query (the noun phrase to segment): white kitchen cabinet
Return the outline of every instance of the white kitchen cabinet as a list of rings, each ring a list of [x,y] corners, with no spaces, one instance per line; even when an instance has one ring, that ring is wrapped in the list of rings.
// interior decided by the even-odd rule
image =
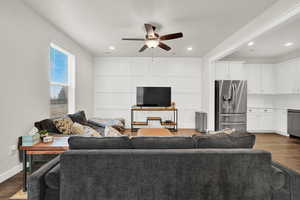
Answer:
[[[276,109],[276,111],[274,115],[275,117],[276,132],[283,135],[288,135],[287,130],[287,110],[285,109]]]
[[[248,82],[248,94],[274,94],[276,86],[274,77],[275,73],[274,65],[272,64],[246,64],[245,67],[246,74],[246,78]]]
[[[215,80],[228,80],[230,79],[229,68],[229,63],[227,62],[216,62],[215,65]]]
[[[273,109],[267,108],[248,108],[247,119],[247,130],[250,132],[258,132],[262,133],[267,132],[274,132],[276,129],[274,122],[275,121],[274,118]]]
[[[244,68],[246,72],[246,77],[248,90],[248,94],[256,94],[260,93],[261,81],[261,74],[260,65],[254,64],[246,64]]]
[[[299,81],[300,65],[300,60],[298,59],[294,59],[296,60],[292,60],[285,62],[277,64],[276,69],[276,92],[279,94],[300,94],[300,85]]]
[[[246,80],[245,75],[244,64],[241,62],[233,62],[229,63],[229,68],[230,80]]]
[[[220,62],[216,62],[215,67],[215,80],[245,80],[245,72],[243,62],[238,62],[224,61]]]
[[[261,66],[260,64],[261,70],[261,77],[260,75],[261,83],[261,93],[264,94],[274,94],[275,92],[275,84],[276,86],[274,79],[275,81],[274,77],[275,73],[275,69],[273,64],[262,64]]]
[[[255,129],[256,131],[259,125],[259,120],[257,118],[258,116],[254,113],[248,112],[247,117],[247,131],[251,132],[255,132]]]

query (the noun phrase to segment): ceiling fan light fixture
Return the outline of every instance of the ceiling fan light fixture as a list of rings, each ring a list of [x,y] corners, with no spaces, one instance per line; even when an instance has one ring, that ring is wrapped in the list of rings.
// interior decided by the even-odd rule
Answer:
[[[157,39],[153,39],[155,40],[146,40],[145,42],[149,49],[150,48],[156,48],[159,44],[159,40]]]

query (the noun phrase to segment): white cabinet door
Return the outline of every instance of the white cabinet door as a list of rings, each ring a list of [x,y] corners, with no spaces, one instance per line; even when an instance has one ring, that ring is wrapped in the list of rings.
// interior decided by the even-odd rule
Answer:
[[[270,64],[262,64],[261,67],[261,93],[264,94],[274,94],[275,92],[275,83],[274,76],[275,74],[274,65]]]
[[[260,65],[256,64],[246,64],[245,67],[246,74],[246,78],[248,86],[248,93],[251,94],[258,94],[260,93],[261,79],[261,70]]]
[[[249,113],[248,111],[247,118],[247,131],[252,132],[250,131],[255,131],[257,129],[258,123],[257,117],[255,113]]]
[[[289,64],[291,69],[290,69],[291,71],[290,78],[292,82],[292,88],[291,90],[293,94],[298,94],[300,92],[299,89],[300,89],[299,84],[299,75],[300,71],[299,66],[299,59],[296,59],[289,62]]]
[[[229,63],[227,62],[216,62],[215,65],[215,80],[228,80],[230,79],[229,72]]]
[[[295,73],[293,66],[291,62],[283,62],[285,63],[281,63],[277,64],[276,69],[276,77],[277,93],[282,94],[290,94],[294,93],[294,82],[293,77],[294,77],[293,73]]]
[[[295,93],[300,94],[300,83],[299,79],[300,69],[300,59],[297,59],[295,63],[296,73],[293,75],[296,76],[295,79],[295,83],[297,91],[297,92]]]
[[[276,132],[284,135],[288,135],[287,130],[287,110],[285,109],[278,109],[277,111],[276,109],[275,115],[276,131]]]
[[[275,125],[274,124],[274,114],[272,109],[264,109],[264,112],[262,114],[262,122],[261,120],[262,127],[261,127],[263,131],[275,131],[276,129]]]
[[[233,80],[246,80],[245,75],[244,65],[243,63],[239,63],[231,62],[229,63],[229,67],[230,79]]]

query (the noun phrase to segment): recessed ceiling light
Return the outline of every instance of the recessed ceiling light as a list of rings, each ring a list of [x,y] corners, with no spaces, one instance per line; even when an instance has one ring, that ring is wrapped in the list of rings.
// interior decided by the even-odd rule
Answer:
[[[113,46],[109,46],[109,50],[113,51],[114,49],[115,51],[115,47]]]
[[[193,47],[187,47],[188,52],[189,51],[192,51],[193,49]]]
[[[287,47],[294,45],[294,43],[290,42],[288,42],[283,45]]]
[[[254,44],[254,42],[252,41],[248,43],[248,46],[253,46]]]

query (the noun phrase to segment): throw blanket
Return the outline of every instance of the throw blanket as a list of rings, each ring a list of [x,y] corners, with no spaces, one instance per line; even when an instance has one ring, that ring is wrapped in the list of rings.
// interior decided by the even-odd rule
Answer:
[[[121,118],[102,118],[94,117],[89,119],[89,122],[95,125],[105,128],[106,126],[110,126],[116,129],[121,132],[123,132],[125,129],[125,119]]]

